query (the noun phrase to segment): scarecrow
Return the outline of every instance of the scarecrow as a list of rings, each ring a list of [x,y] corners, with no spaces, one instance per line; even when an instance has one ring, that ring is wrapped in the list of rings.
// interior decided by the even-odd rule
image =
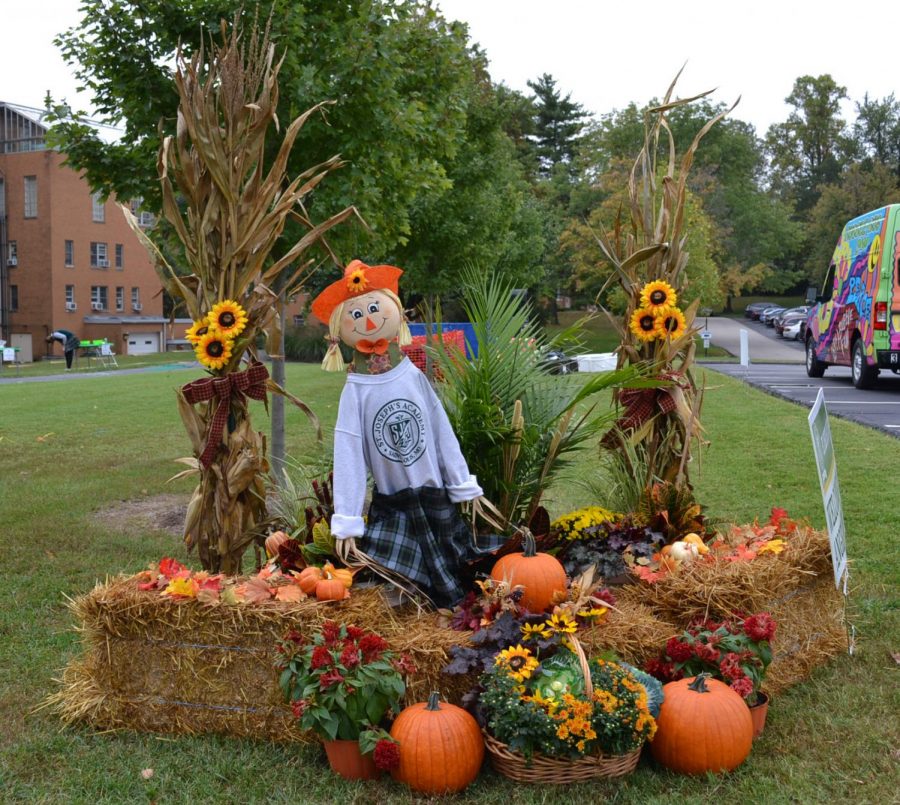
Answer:
[[[389,571],[388,576],[399,574],[440,607],[456,604],[467,592],[467,561],[498,549],[504,540],[500,535],[483,538],[487,545],[477,546],[472,526],[462,518],[455,504],[481,500],[483,491],[470,473],[443,406],[425,375],[399,349],[412,341],[398,294],[398,282],[403,270],[389,265],[369,266],[356,259],[347,265],[343,278],[329,285],[312,303],[312,314],[328,325],[330,344],[322,365],[328,372],[345,370],[340,341],[353,349],[353,359],[340,400],[334,438],[334,514],[330,524],[342,558]],[[367,519],[363,518],[368,472],[374,477],[374,489]]]

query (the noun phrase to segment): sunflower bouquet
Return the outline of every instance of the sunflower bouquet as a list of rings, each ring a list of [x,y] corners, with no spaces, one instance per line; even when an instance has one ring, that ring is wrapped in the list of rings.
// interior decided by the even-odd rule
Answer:
[[[616,662],[597,658],[586,660],[570,642],[548,657],[540,657],[521,645],[508,648],[497,655],[494,666],[482,679],[484,689],[480,701],[488,734],[511,751],[520,754],[529,762],[539,755],[549,758],[576,759],[593,755],[622,756],[636,751],[656,733],[656,721],[650,713],[647,690],[628,668]]]
[[[198,361],[212,371],[221,371],[226,368],[236,353],[235,340],[245,329],[248,321],[247,313],[237,301],[226,300],[215,305],[206,316],[192,324],[185,334],[186,339],[192,344]]]

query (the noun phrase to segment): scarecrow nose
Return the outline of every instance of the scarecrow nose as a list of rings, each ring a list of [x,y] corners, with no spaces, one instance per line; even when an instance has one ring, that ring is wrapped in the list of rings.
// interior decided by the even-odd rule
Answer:
[[[367,331],[371,331],[377,329],[377,325],[374,323],[370,317],[367,317],[365,326]]]

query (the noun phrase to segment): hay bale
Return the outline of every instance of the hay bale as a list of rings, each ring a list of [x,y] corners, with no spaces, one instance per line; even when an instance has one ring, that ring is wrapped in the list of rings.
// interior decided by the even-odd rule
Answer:
[[[440,671],[448,661],[450,647],[468,642],[469,634],[444,629],[436,613],[420,613],[412,606],[392,608],[379,588],[359,589],[348,601],[321,603],[309,599],[295,604],[273,601],[250,605],[205,604],[139,590],[135,578],[119,578],[101,585],[70,604],[83,636],[84,653],[64,671],[61,690],[46,702],[67,722],[85,721],[98,728],[193,734],[211,732],[289,742],[314,740],[314,736],[299,729],[277,686],[276,642],[291,629],[308,633],[328,618],[380,632],[394,650],[408,653],[418,670],[409,685],[408,701],[424,700],[431,690],[440,690],[451,700],[458,700],[457,680],[446,683]]]
[[[609,611],[604,622],[577,633],[584,648],[595,651],[612,650],[621,658],[639,667],[647,660],[658,655],[668,639],[680,632],[679,627],[672,623],[662,620],[648,607],[642,603],[631,601],[619,601],[615,609]]]

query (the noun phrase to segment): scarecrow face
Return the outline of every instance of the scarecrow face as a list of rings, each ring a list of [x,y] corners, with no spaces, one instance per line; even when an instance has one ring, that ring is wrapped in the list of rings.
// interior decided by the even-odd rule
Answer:
[[[397,337],[401,322],[401,314],[396,304],[391,298],[381,291],[373,291],[361,295],[344,303],[340,324],[340,336],[344,343],[355,348],[359,341],[365,339],[372,341],[383,339],[391,341]]]

